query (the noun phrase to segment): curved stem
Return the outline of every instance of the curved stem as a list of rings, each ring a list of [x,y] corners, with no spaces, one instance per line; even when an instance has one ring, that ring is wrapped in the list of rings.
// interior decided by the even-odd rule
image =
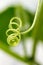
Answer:
[[[31,31],[34,27],[36,22],[36,18],[39,11],[40,1],[41,0],[38,0],[38,4],[35,16],[34,20],[30,28],[27,30],[23,32],[21,32],[21,34],[25,34]]]

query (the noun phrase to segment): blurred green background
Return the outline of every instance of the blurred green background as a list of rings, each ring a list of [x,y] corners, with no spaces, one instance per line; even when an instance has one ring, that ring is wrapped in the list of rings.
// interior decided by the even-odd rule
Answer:
[[[6,63],[6,61],[5,62],[4,61],[0,62],[0,65],[2,65],[2,63],[4,62],[4,65],[7,64],[9,65],[9,63],[11,63],[12,62],[12,64],[10,64],[10,65],[17,65],[18,62],[18,65],[19,65],[20,62],[20,65],[22,64],[22,65],[41,65],[42,64],[43,65],[43,52],[42,51],[40,51],[40,49],[43,50],[43,0],[40,0],[40,6],[39,7],[38,13],[37,14],[35,22],[36,21],[34,28],[29,32],[24,35],[22,35],[22,37],[21,37],[21,41],[18,46],[15,47],[12,47],[8,45],[6,40],[7,38],[6,34],[5,33],[8,28],[8,24],[9,24],[10,20],[12,17],[17,16],[18,17],[21,18],[23,26],[22,26],[22,30],[25,31],[25,28],[28,29],[32,24],[35,18],[35,16],[36,14],[35,13],[36,13],[36,11],[33,11],[33,9],[32,10],[31,9],[28,9],[29,7],[27,9],[25,8],[27,6],[25,5],[25,7],[23,7],[23,2],[26,2],[26,1],[23,1],[23,2],[21,1],[22,2],[22,5],[19,4],[16,4],[15,6],[13,2],[13,6],[11,4],[10,7],[6,6],[7,9],[2,12],[0,12],[0,49],[3,50],[3,51],[1,51],[3,55],[4,54],[6,56],[6,59],[5,60],[8,59],[9,60],[9,59],[8,59],[9,57],[13,57],[13,59],[15,59],[15,60],[11,60],[8,63]],[[31,5],[31,3],[35,5],[34,8],[35,8],[35,6],[38,6],[34,4],[35,3],[35,1],[33,1],[32,0],[30,1],[31,2],[30,5]],[[40,58],[37,58],[38,56],[41,56],[42,58],[41,58],[42,60],[40,60]],[[0,58],[0,61],[2,59],[2,56],[4,56],[2,55],[2,56],[0,54],[1,58]],[[37,52],[39,53],[40,52],[41,54],[38,55]],[[6,56],[6,53],[9,54],[9,56],[8,55]],[[21,63],[22,60],[23,64]],[[27,1],[27,4],[28,4],[28,1]],[[27,25],[27,28],[26,28],[26,25]],[[38,42],[40,45],[38,45]],[[37,47],[37,46],[40,46],[40,47]],[[15,61],[17,59],[18,61]],[[39,49],[38,51],[37,48]],[[32,2],[34,2],[34,3],[32,3]],[[7,3],[7,0],[6,0]],[[3,53],[6,52],[6,53]],[[12,2],[10,1],[10,2]],[[31,7],[31,8],[33,8]],[[3,51],[5,51],[3,52]],[[3,2],[3,1],[2,1]],[[36,2],[37,2],[37,1]],[[36,7],[37,8],[37,7]],[[36,9],[37,10],[37,9]],[[0,10],[1,11],[1,10]],[[41,53],[42,52],[42,53]],[[37,56],[36,56],[37,55]],[[8,58],[7,57],[8,57]],[[15,58],[16,58],[16,59]]]

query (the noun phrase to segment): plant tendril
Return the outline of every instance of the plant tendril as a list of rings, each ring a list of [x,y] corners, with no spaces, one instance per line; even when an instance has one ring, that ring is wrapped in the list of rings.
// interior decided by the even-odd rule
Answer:
[[[15,46],[18,45],[19,42],[20,42],[20,39],[21,39],[20,28],[21,28],[22,24],[21,20],[20,20],[20,18],[17,17],[14,17],[10,20],[10,23],[9,23],[9,29],[6,31],[6,35],[7,35],[7,43],[12,46]],[[13,20],[17,19],[19,21],[19,24],[17,22],[14,22]],[[17,28],[13,28],[13,25],[15,26],[16,25]],[[12,24],[14,24],[12,25]]]
[[[8,27],[10,28],[6,31],[7,39],[7,43],[12,46],[14,46],[18,45],[18,42],[19,44],[21,37],[21,33],[22,35],[27,33],[27,32],[31,31],[34,26],[35,22],[33,22],[32,26],[27,30],[23,32],[22,33],[20,29],[22,28],[22,23],[21,19],[17,17],[14,17],[12,18],[11,19]],[[19,20],[17,22],[13,21],[15,20]],[[16,28],[14,27],[12,26],[16,26]]]

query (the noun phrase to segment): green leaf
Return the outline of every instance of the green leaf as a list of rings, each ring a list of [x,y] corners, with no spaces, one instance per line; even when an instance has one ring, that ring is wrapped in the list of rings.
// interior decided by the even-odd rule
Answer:
[[[8,8],[7,10],[1,13],[0,13],[0,39],[2,42],[5,42],[7,44],[7,42],[6,39],[8,38],[6,37],[6,33],[5,33],[8,28],[8,25],[9,25],[10,19],[15,16],[15,11],[17,7],[10,7],[10,8]],[[28,17],[31,20],[27,22],[30,22],[30,24],[32,24],[32,21],[34,16],[32,13],[25,10],[21,7],[22,11],[24,11],[26,13],[26,15],[28,15]],[[24,16],[21,11],[21,14],[19,13],[18,14],[20,14],[21,20],[23,19]],[[21,16],[23,16],[22,18]],[[26,19],[26,20],[28,20]],[[22,15],[21,14],[22,14]],[[25,22],[25,21],[24,21]]]
[[[8,27],[9,22],[10,20],[14,15],[13,16],[14,12],[14,10],[13,12],[14,8],[8,8],[7,10],[0,14],[0,40],[3,42],[7,43],[6,40],[6,34],[5,33]]]

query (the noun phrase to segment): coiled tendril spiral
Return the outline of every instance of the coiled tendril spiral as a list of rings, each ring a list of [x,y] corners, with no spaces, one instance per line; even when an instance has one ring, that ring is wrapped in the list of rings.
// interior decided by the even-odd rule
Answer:
[[[9,29],[6,31],[7,39],[7,43],[12,46],[15,46],[19,44],[17,43],[19,43],[21,38],[20,29],[22,25],[22,20],[21,22],[20,18],[16,17],[13,17],[10,21],[9,25]],[[12,21],[15,20],[17,19],[19,23],[15,22]],[[15,28],[13,28],[13,25],[17,27]]]
[[[18,42],[19,44],[21,37],[21,33],[22,35],[27,33],[28,32],[32,30],[35,24],[35,19],[34,21],[30,28],[27,30],[23,32],[20,31],[21,26],[22,28],[22,23],[21,19],[17,17],[13,17],[13,19],[12,17],[9,24],[9,28],[6,32],[7,38],[7,43],[12,46],[14,46],[18,45]],[[18,22],[12,21],[14,20],[18,20]],[[17,27],[16,28],[14,27],[13,26],[13,25]]]

